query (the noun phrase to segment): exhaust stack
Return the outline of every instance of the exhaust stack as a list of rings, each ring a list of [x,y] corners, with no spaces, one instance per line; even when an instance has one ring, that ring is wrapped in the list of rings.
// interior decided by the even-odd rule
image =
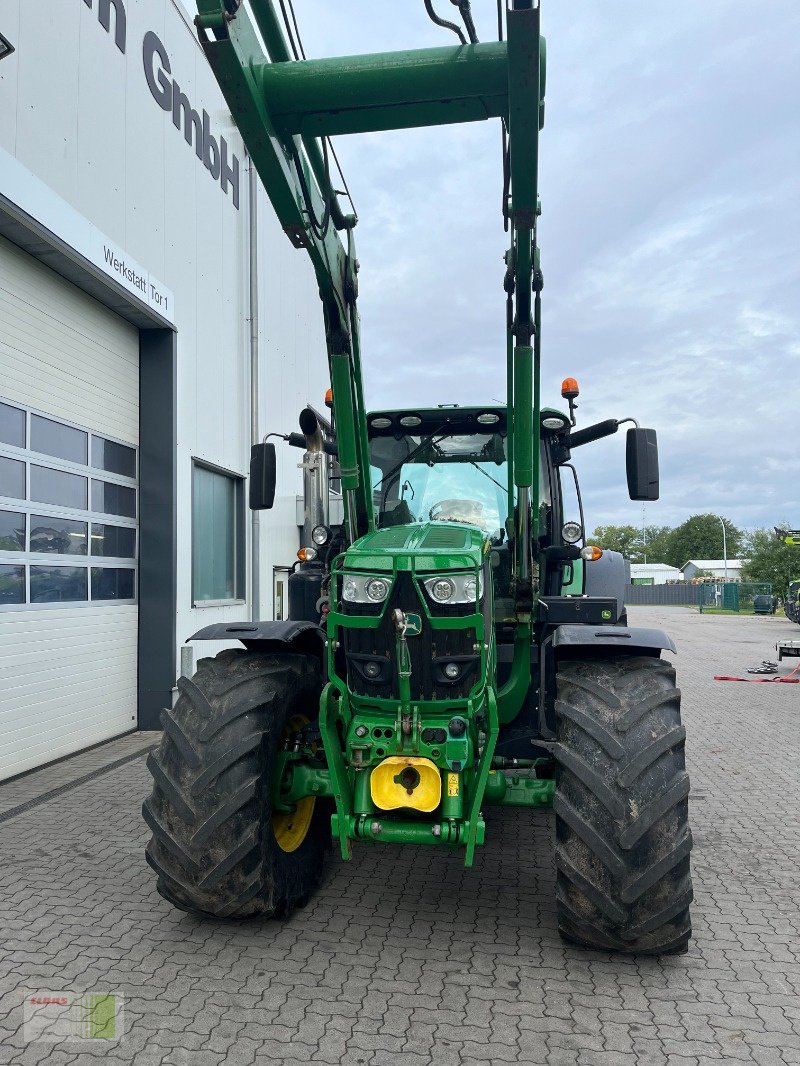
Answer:
[[[322,426],[316,414],[309,406],[301,411],[299,418],[300,429],[305,439],[306,448],[301,465],[303,472],[304,519],[302,542],[304,546],[312,545],[311,533],[316,526],[329,525],[329,459],[324,449],[325,439]]]

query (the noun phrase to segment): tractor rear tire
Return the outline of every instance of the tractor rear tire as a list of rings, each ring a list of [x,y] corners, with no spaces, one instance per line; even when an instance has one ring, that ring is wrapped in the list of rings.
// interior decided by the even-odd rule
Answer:
[[[669,663],[652,657],[618,657],[609,659],[562,662],[558,667],[556,712],[557,720],[555,813],[557,825],[556,860],[557,883],[556,894],[559,930],[563,939],[589,948],[642,955],[663,955],[685,953],[691,934],[689,906],[693,896],[689,861],[692,839],[688,821],[689,780],[684,759],[685,730],[680,719],[680,693],[675,684],[675,671]]]
[[[303,654],[268,654],[228,649],[213,658],[200,659],[195,676],[178,680],[179,696],[173,709],[162,711],[163,737],[159,748],[148,757],[154,790],[143,806],[143,816],[153,834],[146,850],[146,859],[158,876],[157,891],[176,907],[194,914],[234,919],[285,916],[307,900],[320,881],[330,836],[329,802],[319,799],[301,800],[296,809],[304,814],[298,823],[270,811],[274,761],[287,731],[317,717],[322,679],[319,659]]]

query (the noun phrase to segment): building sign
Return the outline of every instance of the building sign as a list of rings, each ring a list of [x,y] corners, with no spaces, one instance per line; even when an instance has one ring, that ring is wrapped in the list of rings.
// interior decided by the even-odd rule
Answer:
[[[224,136],[213,136],[207,111],[202,108],[202,115],[191,103],[172,74],[171,63],[165,47],[155,32],[149,29],[144,35],[142,46],[143,71],[152,97],[161,109],[170,114],[176,130],[182,130],[186,143],[193,148],[198,159],[225,194],[230,193],[235,208],[239,210],[240,194],[240,163],[236,155],[230,152]],[[98,22],[110,35],[112,31],[112,11],[114,40],[117,48],[124,56],[127,52],[127,15],[124,0],[80,0],[86,7],[97,11]]]
[[[102,259],[105,270],[129,291],[138,296],[172,322],[172,293],[168,290],[149,273],[141,268],[107,239],[97,233],[96,249],[93,261],[98,265],[99,257],[97,253],[102,245]]]

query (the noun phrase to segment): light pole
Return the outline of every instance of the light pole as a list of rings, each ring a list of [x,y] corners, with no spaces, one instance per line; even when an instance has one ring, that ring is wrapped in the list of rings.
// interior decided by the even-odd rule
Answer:
[[[722,527],[723,541],[724,572],[724,577],[726,584],[728,580],[727,550],[726,537],[726,529],[724,521],[721,517],[715,516],[720,522]]]

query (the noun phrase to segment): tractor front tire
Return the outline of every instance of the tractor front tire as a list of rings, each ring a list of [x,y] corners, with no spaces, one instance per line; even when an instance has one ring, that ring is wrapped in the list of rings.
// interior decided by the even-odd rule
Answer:
[[[305,654],[270,654],[229,650],[199,661],[195,676],[178,681],[179,696],[173,709],[162,711],[163,737],[159,748],[147,758],[154,790],[143,806],[143,816],[152,833],[145,857],[158,876],[157,891],[173,905],[192,914],[235,919],[289,915],[294,907],[304,903],[319,883],[330,836],[329,802],[312,798],[299,801],[295,816],[271,812],[270,805],[276,757],[288,732],[317,717],[322,681],[319,659]]]
[[[675,671],[669,663],[652,657],[618,657],[605,659],[562,662],[558,667],[556,712],[557,718],[555,817],[558,927],[564,940],[594,949],[644,955],[678,954],[686,951],[691,934],[689,906],[693,896],[689,862],[692,839],[688,821],[689,782],[684,759],[685,730],[680,719],[680,693],[675,684]]]

